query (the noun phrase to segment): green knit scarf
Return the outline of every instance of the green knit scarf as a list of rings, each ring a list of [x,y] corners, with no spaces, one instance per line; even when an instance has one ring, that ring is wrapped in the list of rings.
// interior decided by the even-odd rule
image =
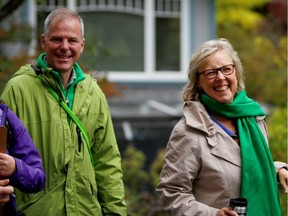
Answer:
[[[281,209],[279,201],[278,190],[276,179],[276,174],[271,154],[267,143],[254,117],[259,116],[265,116],[265,114],[258,103],[247,97],[244,90],[235,95],[234,101],[229,104],[223,104],[211,98],[205,93],[200,93],[200,100],[209,113],[230,118],[237,118],[238,130],[240,142],[241,150],[242,171],[241,172],[241,197],[248,199],[247,216],[281,216]]]

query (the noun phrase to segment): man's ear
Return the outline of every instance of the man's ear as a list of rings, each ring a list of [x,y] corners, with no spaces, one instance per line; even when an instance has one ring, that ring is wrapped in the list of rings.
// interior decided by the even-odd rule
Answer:
[[[82,48],[80,53],[82,53],[84,51],[85,45],[85,39],[83,39],[81,45]]]
[[[41,34],[40,39],[41,47],[44,51],[45,49],[45,41],[46,39],[44,35],[45,34]]]

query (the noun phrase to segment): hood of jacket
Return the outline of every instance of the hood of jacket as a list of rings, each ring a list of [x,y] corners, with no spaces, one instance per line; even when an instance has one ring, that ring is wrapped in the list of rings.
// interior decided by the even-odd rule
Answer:
[[[44,86],[47,87],[54,89],[61,99],[62,97],[63,101],[65,98],[61,89],[61,88],[57,82],[58,78],[59,79],[52,71],[53,71],[52,68],[42,69],[34,65],[28,64],[27,64],[23,66],[22,65],[21,69],[16,72],[13,76],[14,77],[20,76],[23,75],[28,75],[37,78],[39,78]],[[33,70],[30,69],[32,68]]]

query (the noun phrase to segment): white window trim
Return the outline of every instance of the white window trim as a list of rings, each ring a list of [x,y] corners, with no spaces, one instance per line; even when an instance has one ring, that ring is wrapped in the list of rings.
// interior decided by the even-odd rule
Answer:
[[[115,82],[124,82],[128,81],[135,82],[182,82],[187,80],[187,72],[189,63],[190,53],[190,41],[189,16],[190,0],[181,0],[180,31],[180,71],[156,71],[155,68],[155,28],[155,0],[145,0],[144,3],[145,5],[144,18],[144,71],[132,71],[126,72],[112,71],[108,71],[107,74],[108,79]],[[67,7],[74,10],[77,9],[76,0],[68,0],[67,3]],[[36,9],[36,0],[28,0],[30,5],[35,5]],[[56,6],[50,5],[45,8],[51,10]],[[37,10],[33,10],[35,11],[34,17],[36,17]]]
[[[144,26],[144,57],[145,55],[144,64],[144,72],[131,71],[129,72],[107,71],[107,76],[109,80],[117,82],[183,82],[187,80],[187,73],[189,62],[189,54],[190,50],[189,37],[189,10],[189,0],[182,0],[181,3],[180,30],[180,35],[181,39],[180,43],[180,71],[156,71],[155,68],[155,10],[155,0],[145,0]]]

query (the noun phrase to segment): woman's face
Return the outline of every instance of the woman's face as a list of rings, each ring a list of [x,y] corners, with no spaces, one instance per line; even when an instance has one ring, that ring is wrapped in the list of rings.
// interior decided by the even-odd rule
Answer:
[[[200,74],[198,79],[197,86],[202,90],[209,96],[215,100],[221,103],[229,103],[233,102],[234,96],[237,90],[238,82],[236,75],[235,67],[232,68],[233,72],[229,75],[224,75],[219,69],[215,78],[211,79],[207,79],[204,74],[205,73]],[[231,57],[223,50],[219,50],[209,57],[207,62],[199,67],[199,71],[200,73],[209,69],[220,68],[224,66],[233,64]]]

